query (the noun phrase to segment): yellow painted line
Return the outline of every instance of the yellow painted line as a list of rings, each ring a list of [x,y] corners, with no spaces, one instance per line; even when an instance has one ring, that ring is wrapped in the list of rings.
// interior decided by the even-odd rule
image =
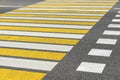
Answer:
[[[8,16],[13,17],[11,16],[21,17],[19,16],[24,17],[36,17],[49,18],[72,18],[85,19],[100,19],[102,17],[100,16],[74,16],[70,15],[72,16],[67,15],[69,16],[65,15],[66,16],[62,15],[49,15],[45,14],[47,15],[37,14],[0,14],[0,16]]]
[[[84,2],[86,3],[73,3],[75,4],[71,3],[55,3],[51,4],[51,3],[44,4],[44,3],[38,5],[43,6],[53,6],[51,5],[58,6],[112,6],[116,3],[90,3]],[[36,4],[32,5],[29,6],[36,6]]]
[[[50,24],[66,24],[79,25],[90,25],[91,26],[96,24],[96,22],[80,22],[66,21],[56,21],[52,20],[54,21],[46,20],[25,20],[11,19],[0,19],[0,22],[14,22],[27,23],[37,23]]]
[[[20,36],[10,36],[4,35],[0,35],[0,40],[14,41],[20,41],[29,42],[42,43],[56,44],[69,45],[74,45],[78,43],[80,41],[78,40],[64,39],[52,38],[46,38],[38,37],[34,37]]]
[[[95,12],[97,11],[79,11],[67,10],[14,10],[11,12],[50,12],[61,13],[59,12],[66,13],[79,13],[86,14],[84,13],[92,14],[90,13],[97,14],[105,14],[107,12],[105,11],[101,11]]]
[[[66,54],[61,52],[54,52],[42,51],[28,50],[17,49],[5,48],[0,48],[1,53],[0,54],[0,55],[5,56],[12,56],[17,57],[21,57],[25,58],[23,57],[27,58],[31,58],[40,59],[53,60],[57,60],[57,61],[62,59]]]
[[[32,27],[26,27],[12,26],[0,26],[0,30],[16,30],[25,31],[29,31],[42,32],[49,32],[62,33],[67,33],[80,34],[86,34],[89,30],[75,29],[70,29],[56,28],[42,28],[38,27],[40,28]]]
[[[0,75],[0,80],[42,80],[43,77],[46,76],[46,73],[32,72],[22,71],[18,70],[4,69],[0,69],[0,73],[1,77]]]

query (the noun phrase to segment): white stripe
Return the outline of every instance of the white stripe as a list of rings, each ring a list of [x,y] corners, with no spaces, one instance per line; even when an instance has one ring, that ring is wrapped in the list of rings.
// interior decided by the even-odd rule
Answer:
[[[117,12],[120,13],[120,11]]]
[[[44,13],[40,12],[42,13],[36,12],[38,13],[34,12],[6,12],[9,14],[41,14],[45,15],[43,14],[54,15],[65,15],[78,16],[104,16],[104,14],[78,14],[66,13]]]
[[[84,35],[78,34],[68,34],[58,33],[54,33],[40,32],[32,32],[18,31],[10,31],[4,30],[0,30],[0,34],[5,34],[12,35],[16,35],[27,36],[31,36],[44,37],[48,37],[61,38],[68,38],[77,39],[81,39],[85,36]]]
[[[120,17],[120,15],[116,15],[115,17]]]
[[[55,6],[51,5],[53,6],[48,6],[42,7],[42,4],[41,7],[36,7],[38,6],[37,4],[35,8],[54,8],[52,7],[57,8],[112,8],[112,6]],[[32,8],[32,4],[31,6],[27,7],[28,8]]]
[[[120,31],[115,31],[109,30],[105,30],[103,33],[103,35],[120,35]]]
[[[27,23],[14,23],[4,22],[0,22],[0,25],[3,26],[24,26],[28,27],[26,26],[31,27],[42,27],[55,28],[65,28],[78,29],[90,29],[94,26],[87,26],[73,25],[64,25],[50,24],[41,24]]]
[[[0,41],[0,47],[5,47],[16,48],[20,48],[25,49],[23,48],[28,49],[42,50],[47,50],[56,51],[60,51],[69,52],[73,47],[74,46],[60,45],[46,44],[30,43],[16,42],[4,41]]]
[[[87,62],[82,62],[78,68],[77,67],[77,71],[87,72],[98,73],[102,73],[106,65],[106,64],[97,63]]]
[[[120,28],[120,24],[111,24],[107,27],[112,28]]]
[[[98,19],[76,19],[64,18],[42,18],[30,17],[8,17],[0,16],[0,18],[9,19],[18,19],[31,20],[31,19],[34,20],[54,20],[67,21],[81,21],[94,22],[98,22],[100,20]]]
[[[14,58],[4,57],[0,57],[0,66],[9,67],[17,68],[21,69],[19,68],[26,69],[39,70],[47,71],[51,71],[58,63],[59,62],[44,61],[40,60],[34,60],[24,59]]]
[[[0,5],[0,7],[23,7],[21,6],[16,6],[4,5]]]
[[[115,45],[117,43],[117,39],[109,39],[103,38],[99,38],[97,42],[95,43],[100,44],[104,44]]]
[[[112,22],[120,22],[120,19],[113,19]]]
[[[91,49],[89,53],[87,54],[90,55],[95,56],[99,56],[110,57],[110,56],[112,52],[112,50],[100,49],[93,49],[95,48]]]
[[[21,8],[18,10],[67,10],[80,11],[99,11],[97,12],[102,11],[106,12],[110,10],[85,10],[73,9],[48,9],[44,8],[46,9],[34,8]]]

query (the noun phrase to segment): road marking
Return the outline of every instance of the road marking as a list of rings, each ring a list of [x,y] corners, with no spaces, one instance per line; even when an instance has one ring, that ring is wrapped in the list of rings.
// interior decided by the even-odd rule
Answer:
[[[107,64],[96,63],[86,62],[82,62],[78,68],[77,67],[77,71],[87,72],[98,73],[102,73],[106,65]]]
[[[70,39],[65,39],[55,38],[51,38],[39,37],[35,37],[21,36],[14,36],[4,35],[0,35],[0,40],[13,41],[27,42],[38,43],[42,43],[51,44],[55,44],[68,45],[72,45],[72,46],[77,44],[79,41],[80,40]]]
[[[95,56],[99,56],[110,57],[110,56],[112,52],[112,50],[100,49],[96,49],[94,48],[90,50],[88,54],[89,55]]]
[[[85,36],[84,35],[78,34],[70,34],[56,33],[52,33],[38,32],[32,32],[18,31],[10,31],[4,30],[0,30],[0,34],[12,35],[16,35],[17,37],[17,35],[24,36],[30,36],[43,37],[48,37],[61,38],[75,39],[81,39]]]
[[[109,24],[108,27],[111,28],[120,28],[120,24]]]
[[[115,17],[120,17],[120,15],[116,15]]]
[[[67,24],[72,25],[70,24],[75,25],[88,25],[92,26],[96,24],[96,22],[86,22],[80,21],[82,22],[76,21],[78,22],[70,21],[60,21],[52,20],[54,21],[48,20],[26,20],[16,19],[18,20],[14,19],[0,19],[0,22],[15,22],[20,23],[18,22],[23,23],[37,23],[50,24]]]
[[[11,80],[15,79],[20,80],[35,80],[33,79],[38,80],[42,80],[43,77],[46,76],[46,73],[38,72],[33,72],[27,71],[17,70],[5,69],[1,69],[0,67],[0,75],[2,75],[0,78],[0,80]]]
[[[115,31],[109,30],[105,30],[103,33],[103,35],[120,35],[120,31]]]
[[[16,6],[4,5],[0,5],[0,7],[23,7],[21,6]]]
[[[0,47],[6,47],[15,48],[28,49],[41,50],[46,50],[57,51],[68,52],[74,47],[72,46],[65,45],[61,45],[47,44],[42,44],[38,43],[40,44],[36,43],[28,43],[18,42],[4,41],[0,41]]]
[[[113,19],[112,22],[120,22],[120,19]]]
[[[117,43],[117,39],[109,39],[103,38],[99,38],[97,42],[95,43],[100,44],[104,44],[115,45]]]
[[[56,52],[42,51],[31,50],[19,49],[5,48],[0,48],[1,53],[0,54],[2,56],[9,56],[18,57],[27,58],[40,59],[49,60],[60,61],[66,54],[67,53],[60,52]]]
[[[28,59],[30,60],[26,59],[13,58],[7,57],[0,57],[0,66],[9,67],[17,68],[30,69],[37,70],[50,71],[59,63],[57,62],[46,61],[38,60],[32,60]]]
[[[37,14],[50,15],[64,15],[71,16],[69,15],[74,16],[104,16],[104,14],[80,14],[68,13],[45,13],[33,12],[8,12],[5,14]]]
[[[3,19],[1,18],[6,19],[17,19],[30,20],[53,20],[66,21],[80,21],[93,22],[98,22],[100,20],[98,19],[78,19],[64,18],[45,18],[39,17],[41,18],[33,17],[10,17],[0,16],[0,19]]]
[[[89,10],[86,10],[82,9],[84,10],[76,9],[53,9],[49,8],[51,9],[47,9],[35,8],[21,8],[13,11],[25,10],[60,10],[65,11],[63,10],[67,11],[65,10],[74,11],[96,11],[94,12],[99,11],[97,12],[102,11],[107,12],[109,10],[91,10],[87,9]]]
[[[93,26],[89,26],[75,25],[66,25],[62,24],[64,25],[60,24],[42,24],[28,23],[18,23],[4,22],[0,22],[0,25],[3,26],[20,26],[33,27],[39,27],[52,28],[64,28],[77,29],[91,29],[92,27]]]

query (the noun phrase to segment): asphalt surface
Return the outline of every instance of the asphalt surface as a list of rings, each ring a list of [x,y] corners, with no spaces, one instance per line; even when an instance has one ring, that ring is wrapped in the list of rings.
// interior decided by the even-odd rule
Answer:
[[[12,74],[8,74],[10,77],[10,79],[12,79],[11,75],[13,75],[17,76],[18,80],[32,80],[34,79],[39,80],[41,77],[41,80],[120,80],[120,62],[120,54],[119,56],[120,51],[119,46],[120,48],[120,40],[119,33],[116,37],[115,33],[116,34],[115,32],[114,35],[103,35],[104,30],[110,30],[119,31],[120,29],[120,28],[108,28],[109,23],[110,24],[119,24],[119,22],[112,22],[112,19],[114,19],[116,14],[120,14],[120,13],[118,13],[120,6],[120,2],[119,2],[104,16],[99,16],[97,19],[95,16],[91,17],[99,20],[99,17],[102,17],[99,22],[98,21],[94,22],[84,21],[84,19],[89,18],[91,18],[89,16],[85,16],[85,15],[81,18],[79,19],[83,20],[83,24],[82,21],[73,23],[72,24],[72,17],[76,19],[73,20],[77,20],[77,16],[70,16],[70,20],[67,19],[69,17],[64,15],[64,9],[59,15],[55,16],[51,16],[51,14],[53,15],[54,14],[58,14],[59,11],[56,13],[52,9],[53,6],[50,7],[51,10],[46,11],[49,6],[49,4],[44,4],[41,6],[47,7],[46,10],[41,11],[34,5],[27,7],[15,11],[9,12],[12,10],[17,9],[34,3],[41,2],[38,0],[25,0],[1,0],[0,4],[4,5],[6,6],[1,7],[0,8],[0,13],[10,12],[0,16],[1,17],[0,21],[1,33],[5,35],[0,35],[1,40],[0,43],[1,43],[0,48],[3,52],[3,53],[4,54],[0,53],[0,59],[4,58],[2,62],[7,61],[9,62],[0,66],[0,67],[1,73],[6,71],[6,72],[10,71],[11,73]],[[103,56],[93,55],[88,55],[89,52],[92,48],[109,50],[112,50],[112,53],[108,56],[100,54],[98,54]],[[80,29],[75,29],[74,26],[79,24],[80,25],[94,25],[91,23],[97,23],[92,29],[81,29],[81,31],[76,31]],[[82,62],[93,63],[97,63],[97,65],[92,64],[87,66],[88,68],[86,68],[82,71],[76,71]],[[85,36],[83,38],[75,39],[74,36],[66,36],[69,38],[65,39],[66,35],[65,37],[63,36],[67,34],[72,35],[73,34],[78,34],[79,35],[84,34]],[[114,41],[105,40],[105,45],[103,40],[100,44],[96,43],[100,38],[105,39],[113,39],[117,40],[117,44],[113,44]],[[50,34],[42,38],[39,33],[34,34],[34,32],[38,32],[38,31],[42,33],[48,33]],[[61,26],[64,27],[69,24],[70,25],[75,25],[71,27],[73,28],[66,28],[62,29],[56,28],[56,26],[61,28]],[[102,68],[98,65],[101,64],[105,64],[105,67],[102,66],[103,69],[101,73],[100,70],[101,69],[97,69],[98,67]],[[80,39],[80,42],[76,45],[75,46],[74,40],[79,42],[79,39]],[[66,45],[73,46],[72,50],[67,48],[68,46]],[[44,63],[45,65],[38,65],[34,63],[38,61],[39,64],[40,64]],[[59,37],[54,34],[65,34],[60,37]],[[62,18],[65,17],[66,21],[66,23],[65,24]],[[63,3],[64,8],[65,7],[71,4],[67,4],[67,5]],[[73,42],[67,42],[68,39],[73,40]],[[65,46],[67,47],[61,48],[58,46]],[[67,13],[72,13],[68,9]],[[9,78],[9,77],[4,76],[5,79]],[[89,30],[88,34],[85,30]],[[64,16],[60,17],[61,13]],[[59,39],[63,38],[64,40],[64,41]],[[11,38],[6,38],[6,36],[8,37],[9,36]],[[10,64],[9,63],[12,65],[10,66],[6,66]],[[39,5],[38,3],[39,7],[41,7],[40,3]],[[35,8],[37,9],[35,10],[31,10]],[[90,14],[89,10],[87,14]],[[45,56],[41,54],[45,53]],[[42,46],[38,46],[37,44],[41,45]],[[8,51],[12,51],[13,50],[13,53]],[[55,21],[55,18],[59,18],[57,19]],[[15,55],[18,53],[19,53],[19,55]],[[19,31],[19,34],[16,32]],[[100,11],[103,15],[102,11]],[[39,21],[37,21],[38,19],[39,17]],[[66,27],[70,27],[72,26],[68,26]],[[46,28],[50,27],[50,29]],[[55,46],[57,47],[53,47],[53,45]],[[66,53],[67,51],[67,55],[65,55]],[[53,66],[53,70],[52,68],[51,66]],[[88,69],[88,71],[84,71]],[[96,15],[97,13],[94,12]],[[47,45],[48,47],[44,46]],[[13,64],[10,63],[14,62]],[[6,75],[5,73],[2,74]],[[27,54],[30,53],[30,55]],[[1,70],[2,67],[3,70]],[[46,14],[43,13],[48,13]],[[50,18],[47,17],[49,16]],[[38,26],[39,23],[39,28]],[[44,23],[44,28],[43,26]],[[49,25],[51,24],[52,26]],[[59,24],[57,25],[54,24]],[[42,29],[41,27],[42,24]],[[39,47],[40,49],[37,48]],[[43,57],[40,56],[42,55]],[[64,55],[65,57],[63,58]],[[49,62],[47,63],[44,62]],[[18,66],[23,66],[21,67]],[[45,66],[43,67],[40,66]],[[91,67],[88,66],[93,66]],[[14,73],[19,73],[17,74]]]

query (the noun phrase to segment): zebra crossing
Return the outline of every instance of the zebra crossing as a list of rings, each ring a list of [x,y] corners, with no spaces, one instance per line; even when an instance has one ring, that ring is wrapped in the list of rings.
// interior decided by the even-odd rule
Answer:
[[[13,11],[2,14],[0,14],[0,51],[1,49],[0,58],[1,62],[0,63],[0,71],[2,76],[0,78],[1,80],[5,79],[6,80],[36,80],[41,80],[64,58],[67,54],[89,31],[112,7],[116,2],[105,3],[103,2],[94,2],[92,1],[91,3],[87,2],[77,3],[39,3],[28,6],[14,10]],[[82,66],[91,65],[100,66],[95,64],[82,62]],[[103,71],[102,70],[105,65],[100,65],[101,66],[99,70]],[[109,51],[107,55],[106,53],[106,56],[110,56],[110,55]],[[95,55],[100,55],[99,53]],[[89,54],[92,55],[94,54]]]

